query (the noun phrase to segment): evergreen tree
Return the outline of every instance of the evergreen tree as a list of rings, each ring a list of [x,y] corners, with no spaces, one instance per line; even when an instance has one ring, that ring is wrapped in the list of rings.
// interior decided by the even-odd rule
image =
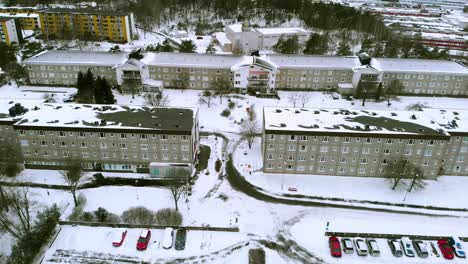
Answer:
[[[89,68],[86,74],[81,73],[81,71],[78,75],[77,84],[77,90],[78,88],[77,97],[77,101],[80,103],[94,103],[94,89],[95,79],[93,74]]]
[[[306,43],[306,47],[304,51],[305,54],[314,54],[321,55],[325,54],[328,50],[328,45],[329,39],[328,35],[322,35],[315,33],[313,33],[310,37],[308,41]]]
[[[352,55],[352,53],[349,45],[342,41],[339,46],[338,48],[337,55],[340,56],[347,56]]]
[[[0,42],[0,67],[4,67],[6,65],[11,62],[15,62],[17,61],[16,59],[15,52],[12,47],[8,45],[4,42]]]
[[[104,101],[105,104],[113,104],[115,103],[115,99],[112,91],[111,86],[108,81],[104,78],[101,79],[102,83],[101,89],[103,89]]]
[[[97,77],[94,83],[94,93],[95,103],[98,104],[105,104],[104,93],[103,85],[102,80],[100,76],[97,76]]]
[[[179,46],[179,51],[183,53],[194,53],[196,49],[196,47],[195,43],[191,40],[183,40],[181,43],[180,48]]]
[[[206,49],[205,53],[206,52],[208,54],[215,54],[216,52],[216,50],[213,44],[211,42]]]
[[[297,35],[287,39],[285,39],[281,37],[278,41],[273,47],[273,50],[278,53],[285,54],[296,54],[298,53],[300,48]]]

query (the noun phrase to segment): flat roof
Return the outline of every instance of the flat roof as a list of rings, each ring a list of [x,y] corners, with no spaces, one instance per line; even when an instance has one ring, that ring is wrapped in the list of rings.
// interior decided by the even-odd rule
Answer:
[[[38,18],[39,16],[38,14],[32,13],[0,13],[0,17],[18,18]]]
[[[444,128],[448,133],[453,134],[459,133],[468,134],[468,110],[438,109],[434,109],[426,108],[422,111],[432,116],[434,121]]]
[[[432,116],[424,112],[418,111],[400,111],[378,110],[359,110],[337,109],[294,108],[293,108],[264,107],[264,118],[265,130],[275,133],[294,132],[301,134],[362,134],[362,136],[391,135],[399,135],[423,137],[448,137],[449,135],[438,123],[433,120]]]
[[[161,108],[112,105],[80,104],[55,104],[45,103],[35,108],[31,109],[18,121],[13,126],[20,128],[42,129],[89,130],[98,130],[102,131],[111,130],[146,130],[150,131],[183,132],[191,131],[193,126],[198,108],[179,108],[159,107]]]
[[[101,10],[94,8],[75,8],[77,9],[71,8],[49,8],[47,9],[41,10],[41,12],[46,13],[61,13],[82,14],[91,14],[95,15],[114,16],[125,16],[130,14],[132,12],[126,12],[111,10]]]
[[[51,50],[42,52],[24,61],[29,65],[55,64],[60,65],[91,65],[110,66],[114,66],[123,63],[127,60],[129,53],[125,52],[115,52],[115,53],[103,51],[91,51],[69,50]]]
[[[452,61],[444,60],[413,59],[407,59],[385,58],[372,58],[371,65],[375,68],[381,70],[385,72],[412,72],[416,73],[421,72],[439,73],[462,74],[468,74],[468,68],[458,63]]]
[[[199,54],[195,53],[163,53],[165,52],[157,53],[149,52],[144,54],[144,58],[140,60],[146,64],[156,66],[183,67],[192,67],[215,68],[230,68],[234,65],[240,62],[244,61],[244,56],[224,55]]]
[[[298,34],[309,33],[305,29],[297,27],[288,27],[284,28],[278,27],[274,27],[276,28],[254,28],[254,30],[262,34],[263,35],[272,35],[291,34]]]
[[[342,57],[338,56],[319,56],[297,55],[281,55],[274,54],[270,55],[267,55],[267,59],[269,60],[278,66],[280,70],[283,68],[326,68],[343,69],[347,69],[352,70],[352,68],[360,65],[359,57],[353,56]]]
[[[28,111],[36,106],[40,105],[42,104],[44,100],[42,99],[0,99],[0,123],[2,122],[6,122],[11,123],[15,121],[20,119],[24,114],[23,115],[15,116],[11,116],[9,112],[9,109],[16,105],[14,104],[19,104],[23,107],[28,110]]]

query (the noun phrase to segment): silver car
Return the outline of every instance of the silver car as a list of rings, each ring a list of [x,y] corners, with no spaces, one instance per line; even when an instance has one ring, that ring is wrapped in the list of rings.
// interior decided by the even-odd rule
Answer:
[[[367,256],[368,254],[368,249],[364,239],[362,238],[357,238],[354,240],[355,244],[356,251],[359,256]]]
[[[415,251],[410,239],[408,238],[410,237],[402,237],[401,240],[402,245],[404,254],[408,257],[415,257]]]
[[[429,256],[429,251],[426,244],[423,241],[419,240],[413,240],[413,245],[418,256],[424,258],[425,258]]]
[[[367,244],[368,246],[369,254],[372,256],[379,256],[380,254],[380,250],[377,241],[374,239],[366,239]]]

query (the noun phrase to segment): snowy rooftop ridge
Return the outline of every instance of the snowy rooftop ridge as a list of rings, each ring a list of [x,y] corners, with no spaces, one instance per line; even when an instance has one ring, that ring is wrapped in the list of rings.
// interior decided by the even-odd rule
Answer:
[[[451,131],[449,126],[457,127],[461,124],[468,124],[468,110],[461,110],[465,114],[460,115],[460,119],[456,120],[448,118],[444,121],[448,126],[443,126],[436,120],[440,119],[436,111],[400,111],[378,110],[327,109],[264,107],[264,127],[267,132],[276,133],[280,133],[284,132],[302,134],[361,134],[364,136],[387,135],[385,136],[397,135],[445,138],[449,136]],[[468,132],[468,125],[462,125],[457,132]]]
[[[373,58],[371,62],[371,66],[379,70],[386,72],[427,72],[459,74],[468,75],[468,68],[456,62],[445,60],[416,59],[387,58]]]
[[[286,28],[279,27],[275,27],[273,28],[254,28],[254,30],[262,34],[263,35],[273,35],[292,34],[307,34],[310,33],[306,30],[302,28],[296,27],[284,27]]]
[[[63,128],[66,130],[74,129],[99,130],[143,130],[156,131],[179,132],[191,132],[198,109],[194,108],[143,107],[112,105],[80,104],[59,104],[45,103],[30,110],[18,121],[13,125],[18,128],[33,128],[52,129]]]
[[[56,64],[59,65],[69,64],[72,65],[90,65],[109,66],[113,66],[124,63],[127,60],[129,53],[125,52],[115,52],[115,53],[104,51],[92,51],[70,50],[52,50],[48,51],[44,51],[24,61],[26,65]]]
[[[218,68],[231,68],[232,66],[245,61],[245,56],[225,55],[198,54],[196,53],[180,53],[162,52],[160,53],[148,52],[144,54],[144,58],[140,60],[146,64],[155,66],[190,67]]]
[[[347,69],[351,70],[355,67],[361,65],[358,56],[325,56],[303,55],[288,55],[272,54],[266,56],[266,59],[277,65],[280,69],[283,68],[324,68],[343,69]]]

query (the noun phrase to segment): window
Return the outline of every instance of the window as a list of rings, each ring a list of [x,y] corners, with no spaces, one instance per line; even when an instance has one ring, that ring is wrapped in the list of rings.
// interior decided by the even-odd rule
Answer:
[[[65,137],[65,133],[61,131],[59,133],[60,138],[61,137]]]
[[[407,143],[409,145],[414,145],[414,139],[409,139]]]
[[[288,145],[288,151],[295,151],[296,150],[296,146],[294,145]]]
[[[100,148],[102,149],[106,149],[107,147],[107,143],[103,142],[100,143]]]
[[[307,149],[308,148],[304,145],[301,145],[300,147],[300,151],[306,151]]]
[[[47,141],[40,141],[40,145],[43,146],[47,146],[48,145]]]
[[[301,136],[300,139],[302,141],[307,141],[308,140],[308,136]]]
[[[182,145],[181,148],[182,151],[188,151],[189,150],[189,146],[187,145]]]
[[[101,132],[99,134],[100,139],[101,138],[105,138],[105,133]]]
[[[365,141],[365,143],[370,144],[368,143],[372,143],[372,139],[370,138],[366,138]]]
[[[79,132],[79,137],[85,137],[85,133],[83,132]]]
[[[167,140],[168,138],[166,134],[161,134],[160,136],[160,140]]]
[[[268,150],[274,150],[275,148],[275,144],[268,144]]]
[[[360,161],[361,164],[367,164],[368,163],[368,159],[366,158],[361,158]]]
[[[271,134],[269,134],[268,137],[268,139],[273,140],[275,139],[275,135]]]
[[[291,135],[289,138],[290,141],[295,141],[296,140],[295,135]]]
[[[298,156],[298,161],[305,161],[305,156],[301,155]]]
[[[341,152],[344,153],[349,153],[349,147],[342,147]]]
[[[370,154],[370,148],[366,147],[364,148],[362,148],[362,153],[365,154]]]
[[[290,165],[287,165],[286,169],[289,170],[293,170],[294,169],[294,165],[288,164]]]
[[[346,137],[343,139],[343,143],[350,143],[351,141],[350,137]]]
[[[342,163],[347,163],[347,158],[345,157],[341,157],[339,162]]]
[[[168,145],[166,144],[162,144],[161,147],[162,150],[168,150]]]
[[[320,146],[320,152],[328,152],[328,146]]]
[[[428,149],[426,151],[425,149],[424,156],[432,156],[432,150]]]
[[[273,155],[272,154],[268,154],[267,157],[268,160],[273,160]]]
[[[66,147],[67,145],[67,143],[63,141],[60,143],[61,148],[62,147]]]
[[[127,136],[125,133],[121,133],[120,138],[124,139],[128,137]]]
[[[120,148],[123,149],[127,149],[128,147],[129,146],[125,143],[120,143]]]
[[[290,161],[294,161],[294,159],[293,155],[288,155],[287,160]]]
[[[322,136],[322,142],[329,142],[329,137],[328,136],[324,136],[323,138]]]
[[[181,138],[182,141],[187,141],[188,140],[188,136],[186,135],[182,135]]]
[[[147,150],[148,148],[148,144],[140,144],[140,149],[143,150]]]

